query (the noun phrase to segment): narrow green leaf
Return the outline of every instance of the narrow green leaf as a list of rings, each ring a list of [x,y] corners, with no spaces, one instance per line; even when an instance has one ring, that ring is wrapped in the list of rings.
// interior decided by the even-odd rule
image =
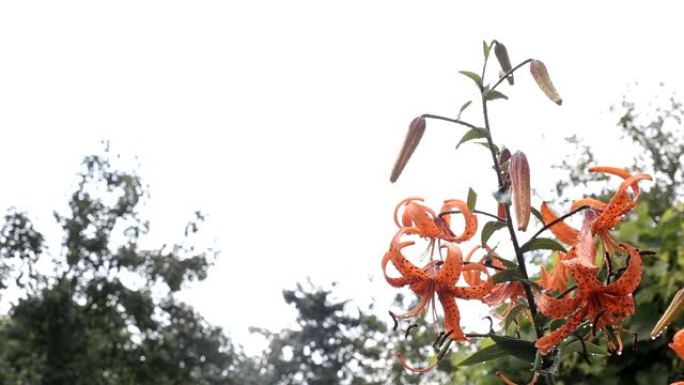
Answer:
[[[504,73],[504,74],[511,70],[512,68],[509,56],[506,47],[500,42],[496,41],[495,46],[495,54],[500,65]],[[514,83],[513,75],[511,74],[507,79],[510,85],[513,85]]]
[[[517,305],[511,309],[508,313],[505,318],[504,325],[504,330],[508,329],[508,328],[518,314],[526,308],[526,307],[527,306],[519,304],[521,305]]]
[[[481,233],[481,245],[484,247],[487,243],[488,240],[494,232],[505,227],[506,227],[506,223],[501,221],[488,221],[483,227]]]
[[[467,206],[469,210],[474,211],[477,200],[477,193],[471,188],[470,187],[468,192],[467,199]]]
[[[491,47],[487,42],[483,40],[483,50],[484,58],[487,59],[489,55]]]
[[[508,97],[504,94],[498,91],[494,90],[489,90],[491,91],[487,91],[485,95],[485,99],[488,101],[499,99],[508,99]]]
[[[482,81],[481,77],[477,74],[473,72],[469,71],[460,71],[460,73],[468,77],[474,81],[478,86],[481,90],[482,86]]]
[[[483,146],[489,150],[489,144],[486,142],[475,142],[475,144],[478,144]],[[494,144],[491,145],[495,148],[494,149],[496,154],[499,154],[500,151],[499,150],[498,146],[497,146]]]
[[[532,207],[531,206],[531,211],[534,216],[543,224],[544,222],[542,218],[541,214],[536,208]]]
[[[494,284],[497,284],[510,281],[514,281],[519,280],[523,278],[520,272],[517,268],[509,268],[509,269],[498,271],[492,278]]]
[[[566,252],[565,248],[555,240],[547,238],[536,238],[529,241],[523,245],[520,249],[521,252],[524,253],[529,251],[542,249],[549,250],[555,250],[559,251]]]
[[[496,342],[496,346],[499,346],[514,357],[530,363],[534,362],[537,349],[534,346],[533,342],[510,337],[504,336],[493,336],[490,337]]]
[[[459,146],[463,143],[471,140],[483,138],[486,138],[488,134],[486,130],[482,128],[473,128],[464,134],[464,135],[456,146],[457,150]]]
[[[467,366],[471,365],[478,364],[498,358],[503,357],[509,353],[500,346],[496,344],[493,344],[482,349],[476,352],[459,363],[457,366]]]
[[[461,114],[465,111],[463,110],[467,109],[472,102],[472,100],[469,100],[463,104],[460,108],[457,116],[457,120],[460,120]]]
[[[517,269],[518,267],[518,265],[514,262],[510,261],[498,256],[493,256],[493,258],[499,260],[506,268]]]
[[[585,342],[586,347],[589,354],[605,356],[609,356],[611,354],[607,350],[593,343]],[[581,343],[578,339],[574,341],[569,343],[563,346],[563,353],[579,353],[583,352],[583,348]]]

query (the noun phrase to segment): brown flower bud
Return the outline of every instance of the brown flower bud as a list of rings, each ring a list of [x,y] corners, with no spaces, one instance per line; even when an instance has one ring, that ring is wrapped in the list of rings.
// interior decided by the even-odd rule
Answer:
[[[650,334],[651,338],[655,338],[659,336],[666,329],[668,325],[674,321],[677,316],[684,310],[684,289],[680,289],[675,295],[670,304],[666,310],[658,321],[653,329]]]
[[[525,231],[529,222],[531,210],[530,198],[531,194],[530,179],[530,171],[528,162],[524,153],[519,151],[511,156],[510,170],[513,198],[513,205],[518,226],[518,230]]]
[[[421,116],[414,119],[411,123],[406,137],[398,157],[395,163],[389,180],[393,183],[398,179],[411,156],[418,145],[424,133],[426,126],[425,119]]]
[[[552,83],[546,68],[543,62],[538,60],[532,60],[530,63],[530,72],[534,79],[537,83],[540,88],[546,95],[550,99],[557,104],[560,105],[562,104],[562,99]]]

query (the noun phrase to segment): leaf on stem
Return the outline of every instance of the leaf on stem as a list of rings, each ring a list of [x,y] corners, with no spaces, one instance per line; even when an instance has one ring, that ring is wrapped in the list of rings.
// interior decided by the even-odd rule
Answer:
[[[496,344],[493,344],[482,349],[476,352],[459,363],[457,366],[468,366],[482,363],[498,358],[505,356],[509,353],[500,346]]]
[[[554,250],[559,251],[566,252],[565,248],[555,240],[547,238],[535,238],[530,240],[521,247],[520,250],[523,253],[528,252],[534,250]]]
[[[390,180],[393,184],[398,179],[407,163],[418,145],[425,131],[426,125],[426,120],[421,116],[415,118],[410,125],[404,142],[398,157],[395,163],[391,175]]]
[[[474,81],[478,86],[481,90],[482,88],[482,81],[481,77],[477,73],[469,71],[458,71],[462,74],[468,77]]]
[[[550,99],[557,104],[560,105],[562,104],[562,99],[557,91],[554,86],[549,76],[547,69],[542,61],[533,59],[530,63],[530,72],[534,79],[537,83],[540,88],[546,95]]]
[[[458,149],[460,145],[468,141],[476,139],[485,138],[489,135],[488,134],[486,130],[482,128],[473,128],[469,130],[469,131],[465,133],[459,142],[456,147],[456,149]]]
[[[498,91],[494,90],[490,90],[485,93],[485,100],[490,101],[498,99],[508,99],[508,97],[504,94]]]
[[[495,54],[500,65],[504,73],[511,71],[512,67],[508,53],[506,47],[500,42],[496,41],[495,46]],[[508,76],[507,80],[510,85],[514,84],[513,74]]]
[[[484,58],[487,59],[489,55],[491,47],[487,42],[483,40],[483,50]]]
[[[470,187],[468,192],[467,199],[467,206],[469,210],[473,211],[475,207],[477,200],[477,193],[471,188]]]
[[[481,245],[484,247],[487,243],[488,240],[494,232],[505,227],[506,227],[506,223],[501,221],[490,221],[485,223],[482,229],[481,234]]]
[[[500,336],[492,335],[491,337],[496,343],[499,346],[514,357],[530,363],[534,362],[537,350],[535,347],[533,342],[505,336]]]
[[[494,284],[499,284],[505,282],[514,281],[518,281],[524,279],[524,278],[518,268],[511,268],[504,270],[499,271],[491,277]]]
[[[459,120],[460,120],[461,116],[465,109],[467,109],[472,102],[472,100],[469,100],[463,104],[460,108],[456,119]]]

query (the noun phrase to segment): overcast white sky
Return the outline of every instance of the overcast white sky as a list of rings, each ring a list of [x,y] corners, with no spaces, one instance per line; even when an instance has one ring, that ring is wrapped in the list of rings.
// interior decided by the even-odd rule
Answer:
[[[543,195],[555,184],[549,167],[569,154],[570,148],[560,147],[563,137],[575,134],[605,148],[604,161],[624,167],[630,150],[614,143],[616,116],[607,112],[637,80],[642,86],[631,89],[647,100],[660,80],[676,92],[684,89],[681,52],[681,11],[669,2],[575,2],[551,6],[549,2],[261,1],[164,1],[0,2],[0,161],[4,183],[0,191],[0,209],[14,205],[27,210],[50,233],[52,210],[64,206],[82,156],[99,150],[100,139],[110,139],[114,151],[142,161],[141,173],[152,190],[147,209],[155,237],[160,243],[177,238],[194,209],[199,208],[210,216],[206,234],[224,251],[205,282],[195,285],[183,296],[214,324],[225,326],[236,341],[249,344],[248,325],[280,329],[292,322],[292,314],[282,302],[281,290],[309,277],[316,283],[340,282],[341,294],[362,302],[376,295],[379,307],[389,306],[391,293],[380,279],[367,284],[367,277],[379,275],[379,261],[395,229],[391,217],[394,204],[408,195],[423,195],[435,206],[445,198],[465,197],[469,185],[478,190],[483,204],[496,185],[487,154],[479,145],[453,149],[463,131],[460,127],[430,122],[424,139],[397,185],[388,183],[390,170],[411,118],[425,112],[454,116],[462,103],[477,96],[470,81],[457,73],[462,69],[480,71],[483,39],[504,41],[514,63],[532,57],[544,60],[565,103],[560,108],[546,99],[525,70],[516,76],[515,88],[501,87],[511,100],[492,104],[492,122],[495,141],[526,152],[532,164],[532,182]],[[477,107],[463,117],[480,125]]]

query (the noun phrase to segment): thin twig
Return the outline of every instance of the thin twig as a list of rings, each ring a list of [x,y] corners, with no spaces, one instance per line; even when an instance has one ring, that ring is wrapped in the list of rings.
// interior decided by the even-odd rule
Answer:
[[[422,117],[428,119],[433,119],[445,121],[461,125],[468,127],[472,129],[477,129],[478,127],[472,124],[463,121],[458,119],[455,119],[437,115],[431,114],[423,114]]]
[[[521,67],[528,63],[534,60],[530,58],[522,62],[514,67],[500,78],[490,89],[490,91],[496,89],[496,87],[517,70]]]
[[[488,216],[495,219],[500,222],[504,222],[506,221],[502,218],[490,213],[474,209],[476,210],[472,210],[473,213],[475,213],[483,215]],[[450,211],[441,212],[438,217],[441,217],[445,215],[454,214],[459,214],[463,212],[459,210],[454,210]]]

